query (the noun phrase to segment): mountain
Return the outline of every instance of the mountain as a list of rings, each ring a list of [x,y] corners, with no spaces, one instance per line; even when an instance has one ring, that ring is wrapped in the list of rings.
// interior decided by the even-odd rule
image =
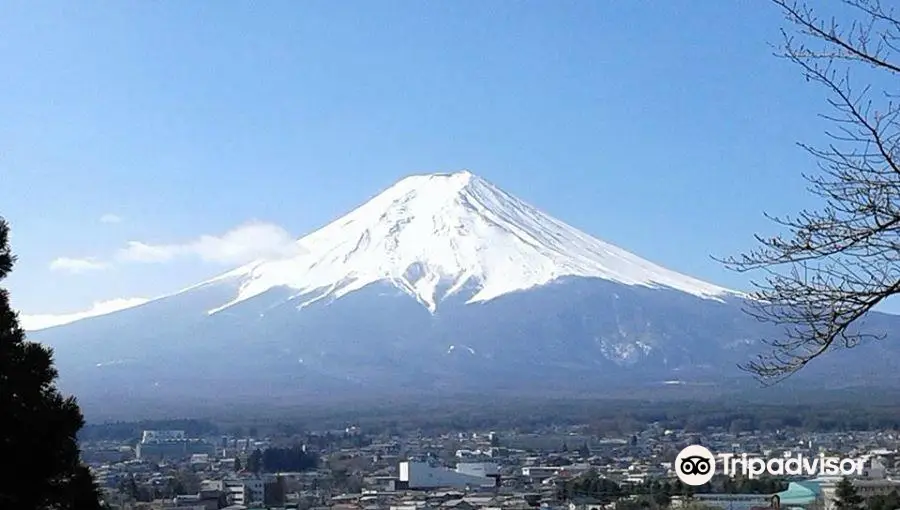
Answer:
[[[433,314],[442,300],[470,291],[466,303],[485,302],[504,295],[541,286],[563,277],[599,278],[626,284],[671,288],[704,298],[718,298],[736,293],[659,267],[554,219],[467,171],[455,173],[408,177],[349,214],[297,242],[301,256],[275,261],[258,261],[221,276],[211,282],[240,282],[240,291],[234,299],[210,311],[215,313],[279,287],[293,288],[300,309],[318,300],[338,298],[378,282],[387,282],[417,300]]]
[[[32,333],[31,338],[54,347],[63,385],[87,398],[153,397],[270,398],[317,395],[474,391],[539,392],[594,392],[637,385],[723,383],[741,375],[734,366],[759,350],[758,338],[776,334],[742,312],[745,295],[671,271],[595,238],[544,213],[469,172],[406,177],[345,216],[298,240],[289,256],[259,260],[172,295],[123,310]],[[820,366],[834,368],[846,358],[857,368],[873,359],[887,367],[899,359],[892,344],[882,342]],[[879,331],[897,331],[900,324],[894,316],[877,316]],[[859,373],[873,373],[871,364]]]

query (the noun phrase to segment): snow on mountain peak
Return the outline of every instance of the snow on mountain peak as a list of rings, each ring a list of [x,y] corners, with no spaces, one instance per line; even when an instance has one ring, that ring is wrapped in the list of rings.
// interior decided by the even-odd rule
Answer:
[[[319,299],[340,297],[375,282],[389,282],[434,312],[442,299],[465,290],[472,293],[467,302],[487,301],[502,295],[539,286],[565,276],[595,277],[630,285],[671,288],[712,300],[733,292],[668,270],[595,238],[545,214],[466,170],[452,173],[407,176],[355,210],[298,241],[306,253],[288,258],[258,261],[221,276],[215,280],[238,278],[241,286],[236,299],[209,312],[213,313],[277,287],[288,287],[304,298],[301,307]]]

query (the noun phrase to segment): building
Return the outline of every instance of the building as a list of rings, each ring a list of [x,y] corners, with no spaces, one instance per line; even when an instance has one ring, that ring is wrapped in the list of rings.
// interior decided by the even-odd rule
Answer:
[[[266,481],[258,477],[246,477],[244,478],[209,481],[204,481],[201,486],[204,489],[209,490],[216,489],[226,493],[229,504],[236,505],[261,504],[265,502],[266,496]]]
[[[187,440],[185,431],[177,430],[143,430],[141,443],[168,442],[173,441],[183,441]]]
[[[484,478],[494,478],[499,476],[499,468],[496,464],[478,462],[476,463],[458,463],[456,467],[456,472],[472,476]]]
[[[214,446],[202,440],[187,438],[184,431],[172,430],[147,430],[143,432],[142,438],[135,450],[137,459],[154,461],[167,460],[184,460],[195,454],[214,454]]]
[[[174,498],[174,504],[176,508],[195,508],[205,510],[217,510],[226,505],[227,501],[223,493],[219,491],[202,491],[195,495],[179,495]]]
[[[791,482],[786,490],[775,494],[696,494],[693,497],[695,501],[724,510],[764,510],[768,509],[791,510],[819,510],[824,507],[825,499],[825,494],[819,481]],[[672,508],[676,508],[684,503],[680,497],[674,497],[672,501]]]
[[[592,466],[588,464],[575,464],[561,467],[549,466],[527,466],[521,468],[522,476],[530,478],[534,482],[540,482],[549,478],[556,477],[566,478],[579,476],[591,470]]]
[[[825,495],[819,482],[815,480],[810,481],[790,482],[788,488],[784,491],[778,493],[777,495],[781,507],[787,510],[794,509],[819,509],[823,507],[825,503]]]
[[[232,505],[246,505],[250,499],[248,496],[247,491],[243,483],[237,480],[223,480],[222,482],[223,490],[226,495],[228,503]]]
[[[424,462],[407,462],[400,462],[398,489],[406,489],[421,490],[445,488],[464,489],[474,489],[494,487],[498,487],[500,482],[497,466],[491,464],[473,463],[467,463],[459,464],[455,470],[433,466]]]
[[[538,482],[556,476],[562,469],[561,467],[547,466],[527,466],[521,468],[522,475],[529,478],[533,481]]]
[[[773,508],[773,496],[765,494],[696,494],[693,496],[695,501],[724,510],[750,510],[762,508]],[[677,508],[675,507],[683,502],[679,499],[673,498],[672,508]]]

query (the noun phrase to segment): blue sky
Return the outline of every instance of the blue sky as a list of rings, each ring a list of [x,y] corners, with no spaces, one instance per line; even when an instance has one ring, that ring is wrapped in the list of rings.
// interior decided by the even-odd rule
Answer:
[[[727,271],[709,257],[751,249],[755,232],[774,232],[762,213],[789,213],[813,204],[799,173],[814,170],[814,164],[795,142],[823,142],[825,124],[815,116],[826,111],[824,90],[804,81],[797,69],[772,55],[784,23],[775,6],[759,1],[460,1],[448,2],[6,2],[0,21],[0,58],[4,68],[0,98],[0,213],[11,222],[19,263],[8,281],[14,305],[27,315],[82,311],[103,300],[164,295],[230,269],[241,253],[219,256],[243,238],[273,244],[308,233],[346,212],[406,175],[466,168],[570,224],[664,266],[724,286],[746,290],[748,277]],[[279,227],[250,227],[226,239],[221,236],[252,221]]]

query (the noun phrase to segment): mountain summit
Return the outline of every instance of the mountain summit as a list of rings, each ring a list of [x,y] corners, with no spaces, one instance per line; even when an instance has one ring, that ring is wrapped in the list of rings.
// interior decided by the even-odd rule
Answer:
[[[444,298],[466,292],[467,302],[481,302],[548,283],[566,276],[599,278],[629,285],[673,288],[699,297],[716,299],[734,292],[665,269],[591,236],[553,218],[466,170],[453,173],[417,175],[404,178],[354,211],[298,241],[304,254],[286,259],[257,261],[213,280],[239,280],[239,291],[233,300],[209,311],[214,313],[278,287],[294,288],[298,308],[323,299],[336,299],[376,282],[387,282],[413,297],[433,313]]]

